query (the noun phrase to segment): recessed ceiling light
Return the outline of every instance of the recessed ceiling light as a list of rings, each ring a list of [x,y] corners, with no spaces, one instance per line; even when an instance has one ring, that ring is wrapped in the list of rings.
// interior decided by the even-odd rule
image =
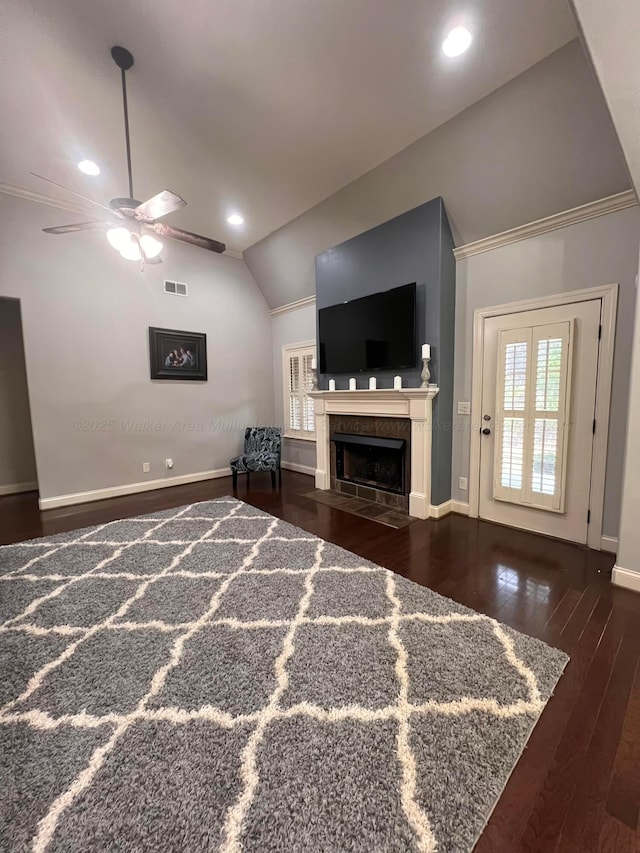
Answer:
[[[232,213],[227,218],[227,222],[232,225],[237,226],[244,224],[244,218],[240,215],[236,213]]]
[[[459,26],[451,30],[443,43],[442,48],[446,56],[451,57],[456,57],[464,53],[470,47],[472,40],[472,35],[466,28]]]
[[[83,160],[78,163],[78,168],[84,173],[88,175],[95,176],[100,175],[100,169],[98,165],[93,161],[89,160]]]

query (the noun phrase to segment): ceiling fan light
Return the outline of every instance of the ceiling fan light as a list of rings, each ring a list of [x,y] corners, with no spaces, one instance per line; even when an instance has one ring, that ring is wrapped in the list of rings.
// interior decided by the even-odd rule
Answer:
[[[117,227],[108,230],[106,233],[107,240],[113,248],[119,251],[125,246],[131,242],[131,233],[126,227]]]
[[[163,245],[161,241],[158,240],[150,234],[143,234],[140,238],[140,244],[146,258],[151,259],[157,257],[163,249]]]
[[[138,240],[134,238],[134,235],[131,235],[131,240],[126,244],[120,248],[120,253],[123,258],[134,261],[140,261],[142,257],[140,246]]]

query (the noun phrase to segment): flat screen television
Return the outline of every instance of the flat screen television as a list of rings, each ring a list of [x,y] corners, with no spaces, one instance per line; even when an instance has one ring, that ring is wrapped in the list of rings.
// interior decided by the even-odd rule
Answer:
[[[320,373],[328,374],[352,373],[415,367],[417,358],[416,339],[416,282],[319,310]]]

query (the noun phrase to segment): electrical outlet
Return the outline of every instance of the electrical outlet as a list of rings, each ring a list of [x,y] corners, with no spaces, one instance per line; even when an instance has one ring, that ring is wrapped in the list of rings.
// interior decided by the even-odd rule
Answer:
[[[458,402],[457,410],[459,415],[470,415],[470,402]]]
[[[142,466],[143,473],[149,473],[150,471],[150,463],[148,462],[144,462],[143,461]]]
[[[458,481],[458,485],[460,490],[466,491],[468,487],[468,481],[466,477],[459,477]]]
[[[172,469],[174,465],[174,463],[172,459],[170,458],[165,459],[166,469]]]

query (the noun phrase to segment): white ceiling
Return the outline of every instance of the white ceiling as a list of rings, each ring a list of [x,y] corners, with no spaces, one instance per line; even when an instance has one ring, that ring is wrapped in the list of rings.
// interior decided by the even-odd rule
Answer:
[[[4,0],[0,49],[3,60],[0,106],[4,134],[0,182],[54,195],[59,192],[29,176],[31,169],[100,200],[127,194],[119,73],[108,51],[116,43],[131,49],[136,61],[128,76],[135,196],[141,200],[166,187],[185,197],[189,205],[167,221],[226,242],[229,247],[241,251],[322,200],[574,38],[577,31],[566,0],[259,0]],[[448,29],[462,21],[476,36],[470,52],[453,61],[442,55],[440,45]],[[99,178],[85,177],[74,166],[83,156],[96,160],[104,171]],[[225,216],[233,209],[243,213],[247,222],[241,230],[227,225]],[[60,223],[77,220],[77,216],[61,213]]]

